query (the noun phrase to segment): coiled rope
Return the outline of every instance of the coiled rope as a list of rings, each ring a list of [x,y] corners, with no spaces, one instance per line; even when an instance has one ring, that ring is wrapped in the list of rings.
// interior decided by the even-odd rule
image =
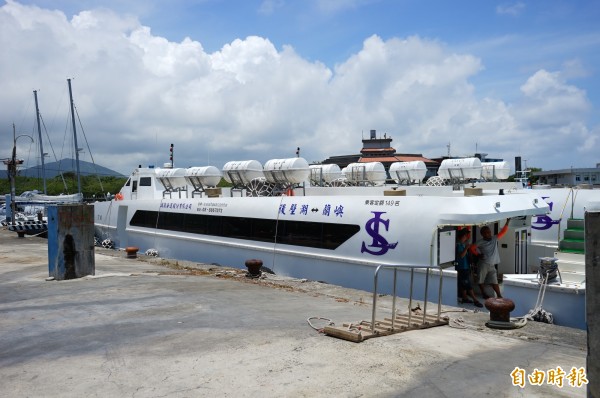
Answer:
[[[487,321],[485,325],[490,328],[497,329],[502,329],[507,330],[521,328],[525,326],[528,322],[527,317],[520,317],[518,318],[511,318],[511,320],[507,322],[505,321],[493,321],[491,320]]]
[[[309,317],[307,320],[308,324],[315,330],[316,330],[320,333],[323,333],[324,331],[325,326],[335,326],[334,322],[331,321],[331,319],[320,317]],[[314,326],[312,320],[315,320],[326,321],[326,325],[325,325],[321,327]]]

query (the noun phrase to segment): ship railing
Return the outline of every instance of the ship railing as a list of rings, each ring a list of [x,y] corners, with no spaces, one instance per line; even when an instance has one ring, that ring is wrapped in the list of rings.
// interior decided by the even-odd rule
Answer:
[[[410,269],[409,302],[408,326],[410,327],[412,318],[413,284],[414,284],[414,269],[426,269],[424,299],[424,305],[422,317],[422,323],[426,324],[429,278],[431,268],[435,268],[440,270],[440,274],[437,309],[437,321],[440,322],[441,310],[443,272],[439,266],[407,265],[379,265],[374,272],[374,281],[372,313],[371,332],[375,334],[377,300],[378,294],[378,278],[380,270],[385,269],[393,269],[394,274],[393,279],[392,322],[391,328],[394,329],[396,316],[397,280],[397,273],[398,269]]]
[[[326,186],[326,184],[325,180],[323,176],[323,170],[320,168],[316,169],[310,169],[310,180],[311,184],[318,186]]]
[[[203,185],[200,177],[196,176],[187,176],[185,177],[186,181],[195,189],[191,191],[191,195],[192,199],[194,198],[197,193],[201,198],[205,190],[204,185]]]
[[[162,192],[163,200],[168,194],[169,198],[172,198],[172,193],[177,192],[180,200],[182,197],[182,192],[185,192],[185,198],[187,198],[187,187],[178,187],[174,188],[168,188]]]
[[[184,186],[180,187],[175,187],[169,177],[158,177],[158,179],[164,187],[165,189],[162,193],[163,200],[168,194],[169,198],[172,198],[172,194],[173,192],[177,192],[180,199],[181,199],[181,192],[185,192],[185,196],[187,199],[187,187]]]
[[[239,171],[235,170],[231,170],[226,172],[232,185],[230,191],[233,198],[235,192],[239,193],[240,197],[244,196],[243,192],[245,191],[247,187],[242,175]]]
[[[454,191],[459,191],[463,189],[466,182],[466,177],[465,179],[464,173],[462,169],[457,169],[455,170],[451,169],[447,169],[450,178],[449,179]]]
[[[559,245],[562,238],[561,237],[561,225],[564,213],[567,205],[569,201],[569,198],[571,198],[571,209],[569,218],[573,218],[574,214],[574,209],[576,198],[578,192],[575,192],[573,188],[570,188],[562,208],[560,215],[558,219],[557,240],[557,245]]]
[[[362,165],[360,166],[354,167],[349,171],[350,177],[348,181],[351,185],[362,186],[375,186],[375,182],[370,180],[367,175],[366,166]]]

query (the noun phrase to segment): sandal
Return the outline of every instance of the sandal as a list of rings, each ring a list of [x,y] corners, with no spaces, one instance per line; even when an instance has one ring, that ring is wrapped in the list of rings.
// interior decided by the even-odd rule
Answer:
[[[467,298],[466,299],[462,299],[461,303],[465,304],[469,304],[474,302],[471,299]]]
[[[477,301],[475,301],[474,304],[475,306],[480,308],[484,306],[483,305],[481,302]]]

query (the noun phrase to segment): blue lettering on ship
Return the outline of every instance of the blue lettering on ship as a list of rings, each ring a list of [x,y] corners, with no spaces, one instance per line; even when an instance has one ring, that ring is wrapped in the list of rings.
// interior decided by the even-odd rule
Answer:
[[[560,223],[560,219],[558,220],[553,220],[550,216],[546,215],[537,215],[535,220],[532,220],[532,226],[531,224],[532,229],[541,230],[546,230],[551,228],[552,226]],[[541,197],[546,201],[549,206],[551,212],[553,208],[553,201],[548,201],[549,197]]]
[[[372,239],[372,242],[368,247],[364,241],[362,242],[361,253],[366,252],[370,254],[379,256],[385,254],[388,250],[393,249],[397,246],[398,242],[390,244],[379,232],[381,223],[387,232],[388,230],[390,221],[389,219],[385,220],[380,217],[386,212],[377,212],[373,211],[374,217],[369,220],[365,225],[365,228],[367,232]]]

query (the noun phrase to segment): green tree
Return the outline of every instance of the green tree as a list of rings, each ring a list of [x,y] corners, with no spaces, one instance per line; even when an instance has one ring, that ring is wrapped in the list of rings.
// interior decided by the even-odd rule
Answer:
[[[83,195],[86,200],[91,200],[94,198],[103,198],[108,192],[113,193],[118,192],[126,182],[127,178],[123,177],[113,177],[81,176],[81,186]],[[74,173],[64,173],[64,180],[59,176],[46,180],[47,194],[49,195],[72,194],[77,192],[77,179]],[[15,188],[17,195],[25,191],[30,191],[37,190],[43,192],[43,180],[40,178],[36,178],[17,176],[15,183]],[[10,193],[10,187],[8,179],[2,179],[0,182],[0,194],[6,194]]]

